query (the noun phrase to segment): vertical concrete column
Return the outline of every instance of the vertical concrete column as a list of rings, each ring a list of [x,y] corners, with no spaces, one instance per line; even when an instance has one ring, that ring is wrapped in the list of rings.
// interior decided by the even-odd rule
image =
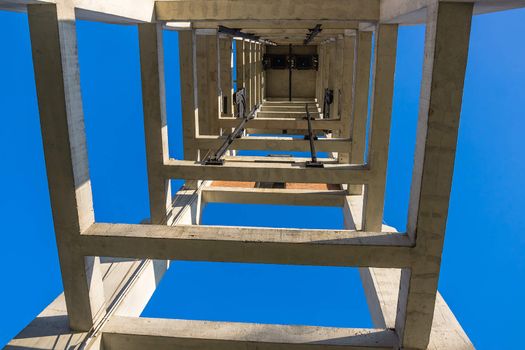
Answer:
[[[208,32],[201,34],[197,31],[197,62],[197,81],[198,95],[199,117],[199,131],[201,135],[219,135],[219,125],[218,121],[219,111],[218,64],[217,32]]]
[[[220,103],[221,109],[219,114],[225,117],[233,117],[233,92],[232,69],[232,41],[231,37],[225,36],[219,38],[219,46],[220,56],[219,54],[220,78],[219,84],[222,97]]]
[[[424,60],[420,99],[416,144],[407,228],[407,234],[416,244],[418,260],[411,270],[407,269],[402,270],[396,322],[396,328],[403,348],[426,349],[429,342],[433,322],[442,252],[445,234],[456,150],[466,68],[467,64],[473,7],[473,3],[459,3],[437,2],[429,5],[427,9],[427,24],[425,38]]]
[[[139,38],[143,105],[147,165],[151,223],[156,224],[166,224],[166,215],[171,207],[171,193],[170,180],[165,178],[162,174],[162,167],[169,158],[167,121],[166,114],[166,102],[164,72],[164,61],[162,35],[162,28],[159,23],[138,24]]]
[[[261,70],[262,72],[261,65],[261,45],[257,43],[255,47],[255,57],[256,55],[255,64],[255,85],[256,87],[255,92],[255,96],[256,104],[260,104],[261,102]]]
[[[194,30],[188,31],[179,31],[179,51],[180,73],[181,95],[183,133],[184,159],[189,160],[199,160],[199,152],[196,146],[196,136],[200,135],[199,128],[199,117],[197,83],[196,60],[196,34]]]
[[[61,4],[40,4],[28,5],[28,17],[41,128],[49,191],[66,303],[69,317],[69,325],[74,330],[87,331],[105,315],[105,300],[99,257],[83,257],[78,250],[80,235],[94,223],[94,216],[80,84],[80,77],[77,48],[75,12],[73,6]]]
[[[333,64],[333,68],[331,73],[333,79],[334,101],[332,107],[332,118],[341,118],[341,106],[342,100],[341,96],[343,92],[342,90],[343,86],[343,68],[344,58],[343,54],[344,44],[344,37],[342,36],[338,36],[334,44]]]
[[[235,40],[236,48],[236,79],[237,91],[245,87],[246,78],[245,69],[245,47],[246,45],[244,40]]]
[[[251,107],[251,89],[252,91],[251,82],[252,82],[251,75],[251,44],[247,39],[244,43],[244,72],[245,84],[244,84],[246,91],[246,96],[247,108],[250,109]]]
[[[249,97],[248,110],[251,110],[252,108],[256,103],[255,80],[256,73],[255,72],[255,45],[257,45],[253,42],[249,42],[249,87],[250,85],[249,92]]]
[[[324,100],[324,95],[325,89],[329,88],[330,65],[331,64],[330,57],[331,46],[332,42],[328,42],[324,44],[323,62],[322,83],[322,90],[321,109],[323,108]],[[326,119],[326,116],[322,116],[325,117]]]
[[[336,50],[337,46],[336,39],[331,39],[328,45],[328,59],[329,63],[328,67],[327,86],[328,88],[333,90],[335,86],[336,76],[335,78],[336,62]],[[333,112],[335,109],[334,103],[331,108]],[[332,113],[332,117],[337,118],[337,116]],[[334,90],[334,98],[336,93]]]
[[[354,79],[354,97],[351,130],[351,145],[350,164],[364,164],[364,152],[366,141],[366,128],[368,113],[368,100],[369,92],[370,72],[372,41],[372,32],[359,31],[357,34],[357,40],[356,63]],[[349,185],[348,190],[349,194],[353,194],[358,195],[362,194],[363,185]]]
[[[318,105],[321,106],[322,104],[322,84],[323,78],[322,76],[324,60],[323,61],[324,45],[320,44],[317,46],[318,64],[318,68],[316,74],[316,97]]]
[[[373,83],[373,101],[371,106],[370,137],[368,153],[368,163],[371,170],[372,176],[369,182],[365,187],[364,198],[364,209],[363,226],[364,230],[374,232],[381,231],[384,206],[384,199],[390,131],[395,69],[396,59],[398,25],[379,24],[376,29],[375,42],[375,53]]]
[[[266,52],[266,45],[262,45],[261,48],[261,104],[266,98],[266,72],[264,68],[263,67],[263,62],[264,56]]]
[[[337,56],[341,55],[341,68],[342,72],[340,74],[341,78],[340,82],[341,86],[340,90],[339,111],[342,127],[340,137],[347,138],[351,138],[353,104],[354,86],[355,56],[355,41],[356,39],[355,32],[351,33],[346,33],[343,38],[340,39],[340,43],[338,42],[341,52]],[[339,153],[339,161],[342,163],[349,163],[350,159],[351,148],[349,148],[349,153]]]

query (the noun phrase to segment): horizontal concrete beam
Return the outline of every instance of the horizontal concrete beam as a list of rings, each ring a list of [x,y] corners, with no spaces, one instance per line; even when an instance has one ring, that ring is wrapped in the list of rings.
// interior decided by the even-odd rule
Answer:
[[[229,149],[234,150],[257,150],[280,151],[310,151],[310,145],[308,140],[288,137],[263,137],[250,136],[235,139]],[[351,139],[333,138],[325,138],[314,141],[317,152],[348,152],[351,143]],[[224,142],[224,137],[205,135],[197,136],[195,147],[201,149],[206,150],[210,149],[217,150]]]
[[[272,325],[264,324],[222,322],[121,317],[114,317],[102,328],[104,350],[141,350],[146,348],[160,350],[179,348],[198,350],[210,349],[223,350],[245,350],[249,349],[272,350],[292,349],[319,350],[328,348],[333,350],[378,349],[392,349],[397,339],[394,331],[383,329],[361,329],[303,326]]]
[[[294,119],[290,118],[256,118],[251,120],[247,124],[247,128],[260,129],[283,130],[308,130],[308,124],[306,120],[302,118],[298,118]],[[315,130],[338,130],[341,126],[341,121],[338,119],[321,119],[317,120],[312,120],[312,128]],[[239,119],[235,118],[219,118],[219,124],[221,128],[235,128],[239,123]]]
[[[380,22],[385,23],[396,23],[402,25],[409,25],[425,23],[427,16],[426,9],[429,4],[436,2],[435,0],[381,0],[380,11]],[[474,3],[473,14],[476,15],[502,11],[525,7],[525,0],[498,1],[490,0],[446,0],[446,2],[455,2]]]
[[[303,163],[312,159],[309,157],[291,157],[284,155],[277,155],[269,157],[265,156],[224,156],[223,159],[230,162],[246,162],[281,163]],[[338,160],[334,158],[318,158],[318,161],[327,164],[337,164]]]
[[[277,118],[302,118],[306,117],[306,113],[303,105],[303,110],[297,111],[283,111],[277,112],[273,111],[271,112],[261,111],[257,112],[256,118],[260,118],[272,119]],[[320,113],[319,111],[310,111],[311,118],[315,118],[319,117]]]
[[[154,18],[154,0],[118,0],[104,1],[82,0],[70,0],[66,2],[62,0],[2,0],[0,3],[0,10],[22,12],[26,11],[27,4],[42,4],[67,3],[76,9],[76,19],[112,23],[125,24],[151,22]]]
[[[225,187],[207,187],[202,190],[202,198],[203,202],[212,203],[229,203],[252,204],[292,205],[311,206],[328,206],[343,207],[346,194],[346,190],[301,190],[285,189],[263,188],[247,188]]]
[[[210,226],[180,225],[175,226],[112,224],[97,223],[92,225],[81,237],[79,248],[85,256],[104,256],[199,261],[232,262],[299,265],[344,266],[403,267],[410,266],[412,252],[411,243],[406,235],[387,233],[371,233],[342,230],[312,230],[269,228]]]
[[[295,105],[282,106],[266,105],[262,105],[259,110],[261,112],[294,112],[301,112],[305,113],[306,105],[297,104]],[[308,108],[310,112],[319,112],[319,109],[317,105],[312,103],[313,104],[309,104]]]
[[[259,29],[294,29],[307,30],[316,26],[320,21],[316,20],[292,19],[294,20],[266,20],[262,21],[244,20],[212,20],[185,22],[181,21],[167,22],[167,25],[172,28],[201,29],[216,29],[220,25],[235,28],[239,28],[246,32],[250,33]],[[359,29],[359,21],[331,20],[323,20],[322,22],[323,30],[328,29]]]
[[[177,160],[171,159],[163,166],[162,173],[166,178],[175,179],[198,180],[217,180],[240,181],[271,182],[321,183],[326,184],[364,184],[368,183],[373,174],[363,165],[325,164],[325,168],[308,168],[303,164],[262,163],[225,162],[223,166],[206,165],[193,161]]]
[[[267,0],[263,2],[256,0],[246,0],[242,1],[232,0],[179,0],[175,1],[157,1],[155,4],[156,20],[174,21],[223,20],[227,21],[236,20],[251,20],[258,22],[266,20],[378,20],[379,16],[379,0],[324,0],[322,7],[317,0],[304,0],[298,3],[293,0]]]

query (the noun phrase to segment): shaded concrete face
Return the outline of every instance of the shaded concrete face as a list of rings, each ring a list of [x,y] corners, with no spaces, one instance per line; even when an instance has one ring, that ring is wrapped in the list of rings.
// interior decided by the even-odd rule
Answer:
[[[445,2],[426,0],[354,0],[304,1],[299,5],[290,0],[246,1],[220,0],[143,1],[70,1],[39,1],[27,6],[47,172],[65,294],[58,297],[8,345],[8,349],[66,349],[73,345],[89,349],[127,349],[189,347],[193,349],[470,349],[474,347],[437,290],[457,136],[472,14],[524,6],[525,0],[491,6],[487,1]],[[266,325],[139,318],[140,314],[172,260],[207,261],[361,267],[361,276],[376,329],[360,329]],[[79,18],[138,24],[150,211],[150,218],[138,225],[95,223],[86,147],[74,20]],[[397,46],[398,26],[418,22],[426,23],[425,53],[416,149],[407,234],[382,224]],[[206,203],[244,203],[335,206],[343,209],[345,229],[339,231],[200,226],[200,214]],[[169,158],[164,75],[163,28],[179,29],[179,43],[184,160]],[[262,54],[288,54],[290,44],[295,54],[318,54],[318,70],[294,70],[292,77],[292,97],[290,101],[287,70],[263,70]],[[242,118],[234,118],[232,61],[236,62],[236,89],[246,89],[246,109],[255,111],[236,138],[229,137]],[[323,94],[326,88],[336,91],[329,119],[324,107]],[[220,157],[222,164],[207,164],[209,152],[217,152],[226,141],[228,148]],[[324,29],[305,46],[301,43],[318,23]],[[185,185],[171,196],[170,179],[186,179]],[[266,151],[269,156],[239,156],[242,150]],[[26,10],[25,1],[9,1],[9,9]],[[221,32],[221,26],[244,29],[233,36]],[[315,152],[327,152],[327,157],[314,158]],[[306,156],[294,156],[293,152],[306,152]],[[367,144],[367,122],[370,126]]]

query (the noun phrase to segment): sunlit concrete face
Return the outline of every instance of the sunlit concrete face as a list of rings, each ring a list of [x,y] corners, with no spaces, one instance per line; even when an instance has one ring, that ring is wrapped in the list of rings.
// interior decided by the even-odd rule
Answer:
[[[336,0],[295,2],[291,0],[243,1],[224,0],[138,1],[32,1],[0,1],[0,8],[27,11],[49,187],[64,289],[63,293],[8,345],[8,349],[66,349],[76,345],[88,349],[170,349],[178,346],[199,349],[281,349],[295,347],[302,349],[470,349],[474,347],[437,290],[455,154],[472,15],[525,6],[525,0],[491,6],[486,1]],[[358,267],[375,329],[267,325],[139,318],[171,260]],[[139,225],[95,222],[85,134],[75,24],[77,19],[138,25],[150,212],[150,218]],[[398,26],[426,22],[425,50],[416,149],[407,233],[400,233],[382,222],[396,61]],[[265,204],[340,207],[344,216],[344,230],[211,226],[201,225],[201,213],[207,203]],[[179,30],[180,81],[184,158],[177,160],[169,157],[164,72],[163,30]],[[187,182],[172,196],[171,179],[182,179]]]

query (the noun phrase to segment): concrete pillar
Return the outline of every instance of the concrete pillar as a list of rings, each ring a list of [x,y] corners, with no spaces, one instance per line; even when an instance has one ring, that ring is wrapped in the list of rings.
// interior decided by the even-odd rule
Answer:
[[[352,117],[351,130],[351,145],[350,164],[364,164],[364,152],[366,141],[366,129],[368,113],[368,104],[370,73],[371,56],[372,40],[372,32],[359,31],[357,34],[357,40],[356,63],[354,81],[354,96]],[[349,194],[362,194],[363,185],[350,185],[348,188]]]
[[[236,40],[236,77],[237,91],[245,87],[246,78],[245,67],[245,45],[246,45],[244,40]]]
[[[255,61],[256,57],[255,52],[255,43],[250,41],[249,46],[249,87],[250,85],[249,92],[249,97],[248,110],[251,110],[256,103],[256,82]]]
[[[105,313],[105,300],[100,269],[100,261],[98,257],[83,257],[78,250],[80,235],[94,223],[94,216],[81,93],[74,8],[65,4],[34,4],[27,7],[40,119],[50,198],[70,327],[75,330],[88,331]]]
[[[166,223],[166,216],[171,206],[171,190],[170,181],[163,176],[161,172],[162,166],[169,158],[167,121],[166,116],[166,104],[162,34],[162,28],[159,23],[138,24],[140,53],[144,126],[146,147],[151,223],[156,224]]]
[[[334,101],[332,107],[332,118],[341,118],[341,99],[343,84],[342,80],[343,76],[344,52],[343,53],[344,45],[344,40],[343,36],[339,36],[336,40],[334,44],[334,50],[332,58],[333,60],[333,64],[331,74],[334,93]],[[350,53],[349,56],[353,56]]]
[[[218,117],[219,115],[218,92],[218,44],[216,34],[201,34],[197,33],[197,57],[197,77],[199,116],[199,133],[202,135],[219,135]]]
[[[447,218],[459,125],[464,83],[468,54],[473,7],[473,3],[459,3],[438,2],[430,4],[427,10],[427,25],[425,39],[424,61],[413,173],[407,228],[407,234],[413,240],[421,257],[411,269],[402,270],[396,324],[396,329],[400,337],[400,345],[406,348],[425,349],[429,342],[434,316],[434,310]]]
[[[233,91],[232,68],[232,41],[231,37],[219,37],[219,49],[220,53],[219,58],[219,64],[220,68],[219,71],[220,75],[219,84],[221,94],[220,105],[221,106],[219,115],[226,117],[233,117]]]
[[[355,35],[346,35],[340,40],[339,47],[342,52],[337,56],[341,56],[341,75],[340,83],[341,85],[338,103],[339,107],[339,116],[340,114],[342,128],[341,129],[340,137],[347,138],[351,138],[354,85],[355,55],[355,42],[356,38]],[[349,163],[350,159],[351,147],[348,153],[339,153],[339,161],[342,163]]]
[[[193,31],[179,31],[179,50],[181,97],[182,115],[184,150],[184,159],[189,160],[199,160],[199,153],[195,146],[195,140],[197,135],[199,135],[199,121],[198,96],[196,80],[197,79],[196,66],[196,33]]]
[[[398,25],[379,24],[377,28],[375,38],[375,52],[373,84],[373,102],[371,108],[370,131],[370,140],[368,146],[368,164],[374,175],[369,183],[365,186],[364,199],[364,211],[363,226],[365,230],[373,232],[381,230],[384,206],[384,199],[389,142],[395,70],[396,58]]]

